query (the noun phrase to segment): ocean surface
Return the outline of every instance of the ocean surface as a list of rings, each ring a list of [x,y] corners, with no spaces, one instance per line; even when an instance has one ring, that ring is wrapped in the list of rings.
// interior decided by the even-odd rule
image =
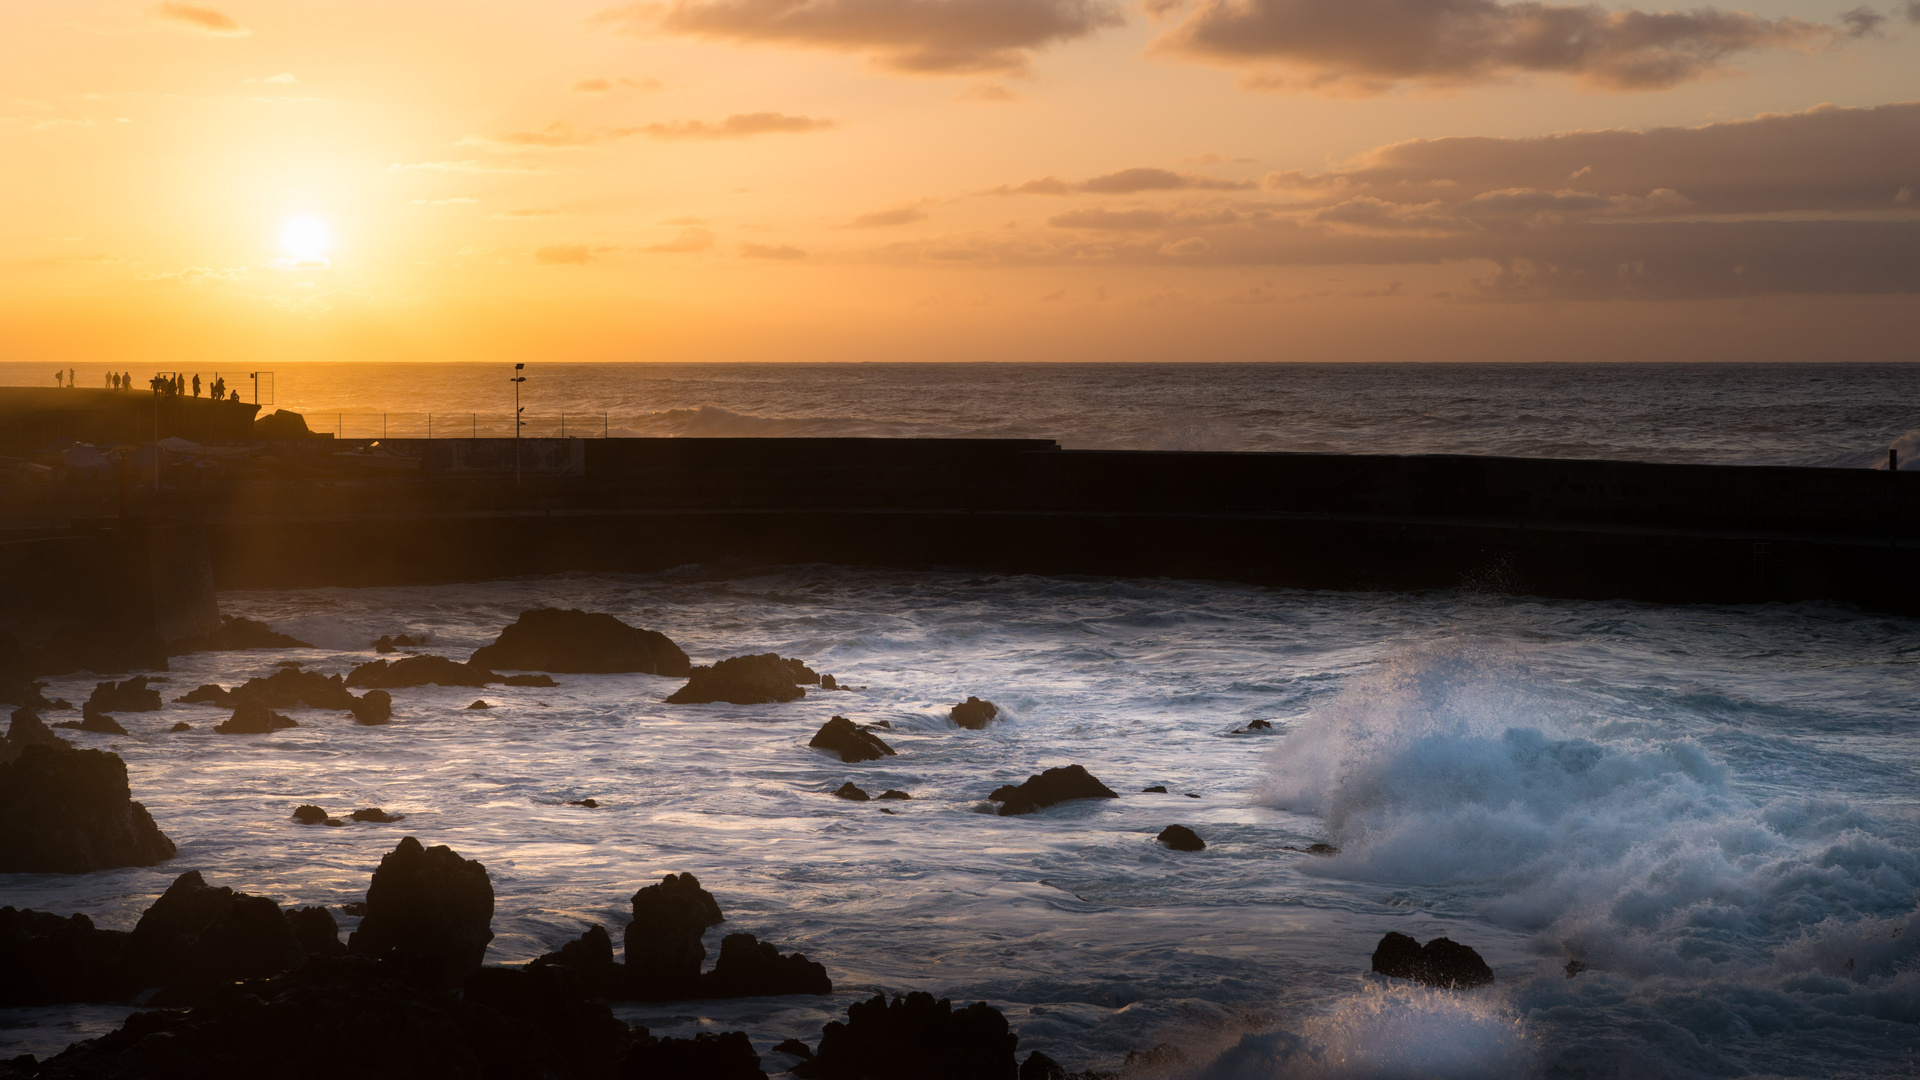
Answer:
[[[530,363],[520,388],[529,435],[692,436],[913,436],[1046,438],[1077,448],[1484,454],[1659,461],[1884,467],[1889,446],[1920,468],[1920,364],[818,364]],[[313,428],[349,437],[511,435],[515,398],[507,364],[320,363],[278,366],[260,377],[260,403],[303,413]],[[53,386],[51,366],[0,362],[0,385]],[[254,401],[249,371],[198,371],[209,385],[216,375]],[[78,386],[101,387],[106,365],[75,367]],[[130,372],[143,387],[153,371]]]
[[[223,593],[222,606],[313,642],[314,648],[177,657],[164,694],[265,673],[286,658],[343,673],[383,634],[430,635],[430,651],[463,659],[526,607],[583,605],[668,634],[698,662],[775,649],[861,688],[772,706],[667,706],[676,678],[560,675],[557,689],[396,690],[394,724],[363,729],[342,714],[295,709],[301,727],[269,736],[214,735],[222,710],[189,704],[120,717],[131,736],[69,735],[125,757],[134,789],[181,851],[165,866],[75,876],[0,875],[0,899],[125,929],[180,871],[293,905],[360,900],[377,859],[407,833],[486,863],[498,898],[490,962],[521,963],[601,922],[618,936],[632,891],[668,872],[694,871],[729,917],[708,939],[741,929],[823,962],[837,986],[833,996],[620,1007],[659,1033],[745,1029],[763,1053],[789,1035],[808,1040],[859,996],[919,989],[1004,1009],[1021,1041],[1074,1068],[1120,1068],[1130,1052],[1170,1047],[1126,1075],[1175,1078],[1911,1076],[1920,1065],[1920,624],[1821,606],[1680,608],[1456,594],[1307,593],[1195,583],[921,574],[804,566],[776,573],[697,567],[648,576],[568,575],[470,585]],[[1384,932],[1453,937],[1485,955],[1498,981],[1468,994],[1393,987],[1366,970]],[[994,786],[1077,762],[1122,794],[1013,819],[975,812]],[[44,1053],[118,1025],[125,1008],[0,1010],[0,1055]],[[897,757],[849,766],[805,747],[830,715],[889,722]],[[337,813],[372,805],[407,815],[400,824],[302,828],[288,814],[307,801]],[[997,701],[1009,715],[982,732],[955,729],[945,710],[970,693]],[[844,782],[910,791],[911,802],[856,804],[828,794]],[[1207,850],[1172,853],[1153,838],[1173,822],[1196,829]],[[84,700],[92,675],[55,680],[48,694]],[[1261,718],[1272,734],[1234,734]]]

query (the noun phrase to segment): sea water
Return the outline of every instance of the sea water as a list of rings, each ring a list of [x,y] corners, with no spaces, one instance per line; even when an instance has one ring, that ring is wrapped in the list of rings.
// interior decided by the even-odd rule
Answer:
[[[125,928],[182,871],[291,905],[358,901],[380,856],[409,833],[486,864],[497,896],[489,962],[522,963],[601,922],[619,938],[633,890],[670,872],[695,872],[728,915],[707,939],[742,930],[825,964],[833,996],[619,1006],[620,1016],[665,1034],[744,1029],[763,1053],[787,1036],[816,1041],[821,1024],[871,993],[922,990],[1003,1009],[1021,1041],[1075,1069],[1132,1066],[1128,1076],[1172,1078],[1910,1076],[1920,1062],[1920,738],[1916,622],[1815,605],[1720,608],[1549,601],[1473,593],[1314,593],[1199,583],[802,568],[689,568],[653,575],[570,575],[434,587],[270,590],[222,594],[224,611],[264,620],[314,647],[176,657],[160,712],[120,715],[131,735],[64,734],[126,758],[134,792],[181,849],[166,865],[74,876],[0,875],[0,900]],[[299,727],[269,735],[216,735],[224,710],[170,702],[203,681],[231,685],[291,658],[322,672],[347,672],[383,633],[427,637],[426,651],[463,659],[527,607],[585,606],[670,635],[698,662],[774,650],[860,688],[776,705],[666,705],[681,680],[643,675],[559,675],[557,688],[400,689],[391,726],[357,727],[345,713],[291,709]],[[1395,985],[1367,971],[1370,951],[1386,931],[1467,943],[1490,962],[1496,983],[1460,994]],[[1007,818],[978,812],[992,788],[1069,762],[1083,765],[1121,795]],[[67,1007],[0,1012],[0,1055],[49,1051],[116,1026],[127,1009]],[[898,756],[846,765],[805,745],[832,715],[875,724]],[[403,812],[401,823],[303,828],[288,817],[299,803]],[[970,693],[998,702],[1004,718],[979,732],[954,728],[946,710]],[[871,792],[901,788],[911,801],[855,804],[829,794],[847,780]],[[1201,834],[1204,852],[1170,852],[1154,836],[1176,822]],[[94,674],[55,679],[48,695],[84,700]]]

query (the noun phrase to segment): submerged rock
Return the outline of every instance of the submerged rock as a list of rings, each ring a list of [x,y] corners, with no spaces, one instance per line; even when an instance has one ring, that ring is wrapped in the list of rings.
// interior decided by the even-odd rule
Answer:
[[[372,647],[376,652],[384,655],[393,653],[402,649],[409,650],[425,645],[427,641],[426,635],[417,640],[408,634],[392,635],[384,635],[372,643]]]
[[[144,676],[137,676],[122,682],[104,681],[97,684],[85,707],[85,712],[101,712],[154,711],[164,707],[159,692],[148,687],[148,679]]]
[[[598,808],[601,804],[595,799],[589,797],[584,799],[568,801],[567,805],[579,806],[587,808]]]
[[[1002,816],[1025,814],[1066,801],[1091,798],[1118,798],[1117,794],[1079,765],[1075,764],[1064,767],[1053,768],[1032,776],[1020,785],[1003,785],[988,796],[989,801],[1003,803],[998,812]]]
[[[1155,793],[1164,794],[1168,793],[1168,789],[1163,785],[1154,785],[1142,789],[1142,793]]]
[[[868,793],[858,787],[850,781],[844,783],[841,787],[833,792],[834,796],[843,799],[860,802],[871,801]]]
[[[126,866],[150,866],[173,857],[177,850],[141,804],[131,800],[125,764],[117,755],[104,751],[31,743],[12,762],[0,763],[0,873],[81,873]]]
[[[558,683],[549,676],[544,674],[518,674],[504,677],[504,684],[508,686],[549,688],[558,686]]]
[[[378,823],[393,823],[404,819],[405,815],[389,813],[378,807],[371,807],[357,810],[348,815],[349,819],[357,822]]]
[[[477,861],[464,859],[446,845],[425,848],[415,837],[407,836],[379,862],[366,893],[367,913],[348,941],[349,953],[396,960],[443,979],[456,979],[480,965],[492,935],[490,924],[495,898],[486,868]]]
[[[859,728],[845,717],[834,716],[815,733],[808,746],[836,754],[843,763],[856,763],[895,755],[895,751],[876,735]]]
[[[950,712],[950,718],[954,724],[961,728],[972,730],[982,730],[999,716],[998,707],[992,702],[970,695],[965,701],[955,705]]]
[[[810,960],[802,953],[780,954],[774,945],[758,941],[751,933],[734,933],[723,938],[715,968],[700,977],[698,989],[700,997],[727,998],[832,993],[832,984],[823,966]]]
[[[1175,824],[1166,827],[1157,837],[1158,841],[1174,851],[1199,851],[1206,847],[1204,840],[1196,833],[1186,826]]]
[[[83,714],[83,719],[79,721],[61,721],[52,726],[59,728],[86,731],[92,733],[122,735],[128,734],[127,730],[112,717],[104,713],[94,711],[90,702]]]
[[[483,699],[478,699],[465,708],[469,710],[487,710],[494,707]]]
[[[805,692],[796,682],[793,667],[775,653],[730,657],[709,667],[692,667],[688,684],[667,698],[669,704],[695,704],[723,702],[735,704],[760,704],[790,701],[805,697]]]
[[[299,806],[292,812],[291,817],[295,822],[306,825],[324,824],[328,819],[328,814],[323,808],[310,804],[304,804]]]
[[[475,666],[561,673],[641,673],[685,677],[692,671],[687,654],[662,633],[631,626],[612,615],[579,610],[547,608],[523,611],[516,621],[503,629],[495,642],[476,651],[468,661]]]
[[[193,727],[188,722],[180,721],[171,726],[168,730],[172,733],[179,733],[191,731]]]
[[[213,704],[230,708],[234,703],[233,694],[218,684],[203,684],[194,690],[174,699],[176,703],[197,704]]]
[[[632,920],[625,929],[624,940],[628,995],[645,1000],[657,1000],[694,995],[706,954],[701,938],[707,928],[725,921],[716,900],[692,874],[666,875],[661,882],[638,890],[632,898]]]
[[[190,640],[169,651],[176,653],[207,651],[238,651],[256,649],[311,648],[310,644],[287,635],[273,631],[266,623],[237,616],[222,615],[220,627],[207,636]]]
[[[230,734],[262,734],[299,725],[290,718],[272,711],[258,699],[247,698],[240,701],[231,717],[214,728],[217,733]]]
[[[392,715],[392,697],[387,691],[375,689],[367,691],[350,706],[350,711],[357,723],[366,726],[379,726],[389,722]]]
[[[758,1056],[745,1032],[699,1032],[692,1039],[656,1038],[640,1029],[640,1036],[622,1063],[620,1074],[622,1080],[767,1080]]]
[[[1432,939],[1423,947],[1413,937],[1390,931],[1382,938],[1372,956],[1371,965],[1374,972],[1390,977],[1410,979],[1429,986],[1447,989],[1471,989],[1492,983],[1495,975],[1475,950],[1444,937]]]
[[[913,797],[907,792],[895,789],[889,789],[874,798],[881,800],[909,800]]]
[[[794,1066],[792,1073],[807,1080],[1005,1080],[1016,1075],[1015,1052],[1018,1040],[999,1011],[981,1001],[956,1011],[948,999],[935,1000],[929,993],[917,992],[888,1001],[884,994],[849,1006],[847,1022],[831,1021],[825,1025],[815,1056]]]
[[[391,689],[431,685],[478,687],[503,681],[503,677],[492,671],[470,664],[465,664],[440,656],[418,655],[406,657],[397,661],[376,660],[356,666],[345,679],[345,687]]]

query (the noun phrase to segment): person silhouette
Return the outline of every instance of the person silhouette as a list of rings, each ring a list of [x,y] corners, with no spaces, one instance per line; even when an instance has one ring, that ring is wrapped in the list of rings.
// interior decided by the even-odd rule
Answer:
[[[63,386],[63,379],[64,373],[56,370],[56,388]]]
[[[121,389],[131,389],[131,381],[130,372],[123,372],[121,378]]]
[[[200,397],[201,385],[201,378],[196,372],[192,377],[191,383],[193,397]]]

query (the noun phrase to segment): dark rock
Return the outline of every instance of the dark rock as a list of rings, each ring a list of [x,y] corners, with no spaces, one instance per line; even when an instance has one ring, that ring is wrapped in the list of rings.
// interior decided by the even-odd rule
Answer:
[[[1158,835],[1157,840],[1172,850],[1183,851],[1199,851],[1206,847],[1204,840],[1188,827],[1175,824],[1167,827]]]
[[[989,801],[1003,803],[998,812],[1002,816],[1025,814],[1069,800],[1092,798],[1118,798],[1117,794],[1077,764],[1064,767],[1048,769],[1017,786],[1006,785],[996,789],[988,796]]]
[[[888,808],[879,808],[880,813],[892,816],[897,814],[897,812]]]
[[[34,743],[24,746],[16,760],[0,764],[0,873],[82,873],[125,866],[150,866],[176,855],[175,845],[161,832],[141,803],[131,801],[124,761],[110,752]]]
[[[843,799],[862,802],[871,800],[869,794],[849,781],[833,792],[834,796]]]
[[[231,717],[214,728],[217,733],[230,734],[262,734],[299,725],[290,718],[272,711],[258,699],[247,698],[240,701]]]
[[[350,902],[340,905],[340,910],[348,916],[356,918],[364,918],[367,913],[367,905],[364,900]]]
[[[142,985],[167,985],[175,999],[200,993],[218,984],[244,979],[267,977],[300,965],[305,955],[289,922],[273,900],[208,885],[197,870],[181,874],[142,916],[127,942],[126,963]]]
[[[825,690],[837,690],[841,689],[834,675],[830,674],[822,674],[820,677],[820,686]]]
[[[126,975],[121,959],[128,933],[96,929],[86,915],[65,916],[0,906],[0,1008],[49,1005],[62,1003],[107,1001],[125,997],[136,989]]]
[[[1340,854],[1340,849],[1333,845],[1325,843],[1314,843],[1304,849],[1307,854],[1324,857],[1330,857]]]
[[[723,938],[715,968],[699,977],[699,995],[708,998],[728,998],[807,994],[830,994],[833,986],[822,964],[810,961],[803,953],[780,954],[773,944],[759,942],[751,933],[734,933]]]
[[[1432,939],[1423,947],[1414,938],[1391,931],[1381,939],[1372,957],[1372,970],[1389,977],[1410,979],[1429,986],[1447,989],[1470,989],[1493,983],[1494,975],[1476,951],[1444,937]]]
[[[212,704],[230,708],[234,703],[234,698],[231,692],[216,684],[204,684],[190,692],[174,699],[176,703],[199,704]]]
[[[392,699],[388,691],[376,689],[367,691],[350,706],[349,710],[357,723],[366,726],[376,726],[388,723],[392,714]]]
[[[910,800],[912,797],[909,793],[895,789],[890,789],[875,797],[880,800]]]
[[[1042,1052],[1035,1051],[1021,1064],[1017,1080],[1067,1080],[1067,1075],[1063,1067]]]
[[[409,650],[426,645],[428,635],[424,635],[421,639],[417,640],[406,634],[390,636],[384,635],[372,644],[372,648],[379,654],[390,654],[403,649]]]
[[[53,732],[30,707],[22,707],[13,711],[6,738],[0,741],[0,763],[10,762],[18,758],[28,745],[42,745],[58,750],[71,748],[69,744]]]
[[[1142,793],[1159,793],[1163,794],[1168,793],[1168,789],[1163,785],[1154,785],[1142,789]]]
[[[725,921],[717,903],[691,873],[665,876],[660,883],[639,889],[632,898],[633,918],[624,931],[627,994],[650,1001],[694,995],[706,954],[701,938],[707,928]]]
[[[310,430],[302,414],[283,409],[279,409],[253,420],[253,433],[254,438],[266,440],[327,438],[328,435]]]
[[[806,692],[795,683],[795,673],[789,663],[774,653],[730,657],[709,667],[692,667],[688,684],[667,698],[667,703],[688,704],[723,702],[735,704],[759,704],[792,701],[804,697]]]
[[[439,978],[458,978],[481,964],[492,933],[489,927],[495,901],[490,880],[482,863],[464,859],[446,845],[425,848],[410,835],[382,859],[372,878],[366,895],[367,913],[348,941],[349,953],[394,960]]]
[[[1005,1080],[1016,1075],[1015,1051],[1018,1040],[999,1011],[982,1002],[955,1011],[948,999],[935,1000],[929,993],[917,992],[888,1001],[883,994],[848,1007],[848,1022],[831,1021],[825,1025],[815,1057],[794,1066],[793,1074],[806,1080]]]
[[[773,1052],[788,1054],[803,1059],[809,1059],[814,1056],[810,1047],[805,1043],[797,1039],[789,1038],[773,1047]]]
[[[594,799],[590,797],[585,799],[569,801],[566,805],[571,805],[580,806],[588,808],[598,808],[601,804]]]
[[[882,729],[892,731],[892,725],[890,721],[882,719],[866,725],[866,729]]]
[[[159,692],[148,687],[148,679],[143,675],[117,683],[110,681],[99,682],[85,706],[87,712],[155,711],[164,707]]]
[[[253,678],[230,692],[229,700],[236,702],[248,700],[255,701],[271,709],[306,707],[345,711],[353,709],[358,699],[348,692],[340,676],[325,676],[318,672],[283,666],[269,676]],[[199,695],[199,690],[189,697]]]
[[[202,651],[231,651],[311,647],[310,643],[274,631],[265,623],[240,617],[222,615],[220,628],[208,636],[190,640],[169,650],[175,654]]]
[[[1273,726],[1270,721],[1263,719],[1255,719],[1246,725],[1245,730],[1252,731],[1265,731],[1272,730]]]
[[[470,664],[465,664],[440,656],[418,655],[395,661],[377,660],[356,666],[345,679],[345,687],[392,689],[429,685],[478,687],[503,681],[503,677],[489,670]]]
[[[285,911],[285,917],[305,955],[310,958],[327,958],[346,955],[346,944],[339,939],[339,926],[330,911],[323,906],[308,906]]]
[[[834,716],[819,729],[808,743],[810,747],[837,754],[843,763],[856,763],[895,755],[895,751],[877,736],[858,727],[845,717]]]
[[[595,924],[583,933],[580,938],[566,943],[557,951],[544,954],[531,962],[530,967],[555,967],[583,994],[590,997],[607,997],[618,993],[621,976],[620,968],[615,964],[611,938],[603,926]]]
[[[295,822],[306,825],[323,824],[329,817],[324,809],[312,804],[304,804],[297,807],[292,813],[291,817]]]
[[[1000,714],[994,703],[970,695],[964,702],[955,705],[950,712],[950,720],[959,727],[971,730],[983,729]]]
[[[686,678],[691,670],[688,656],[664,634],[630,626],[611,614],[545,608],[522,612],[517,620],[502,630],[495,642],[476,651],[469,660],[474,666],[563,673],[645,673]]]
[[[505,677],[504,683],[509,686],[551,688],[559,684],[549,676],[542,674],[519,674]]]
[[[61,721],[52,726],[59,728],[86,731],[92,733],[122,735],[128,734],[127,730],[112,717],[102,712],[95,712],[90,702],[80,721]]]
[[[192,725],[184,721],[177,722],[169,728],[169,732],[176,733],[186,732],[192,730]]]
[[[690,1039],[644,1037],[636,1042],[621,1065],[620,1080],[767,1080],[747,1034],[738,1031],[722,1033],[700,1032]]]
[[[1183,793],[1185,797],[1192,798],[1196,799],[1201,798],[1201,795],[1194,793]]]
[[[380,823],[393,823],[404,819],[404,815],[388,813],[377,807],[358,809],[349,815],[349,819],[357,822]]]
[[[820,681],[820,676],[803,662],[796,658],[787,658],[783,661],[789,670],[796,685],[818,685]]]
[[[469,710],[486,710],[494,707],[483,699],[478,699],[465,708]]]

